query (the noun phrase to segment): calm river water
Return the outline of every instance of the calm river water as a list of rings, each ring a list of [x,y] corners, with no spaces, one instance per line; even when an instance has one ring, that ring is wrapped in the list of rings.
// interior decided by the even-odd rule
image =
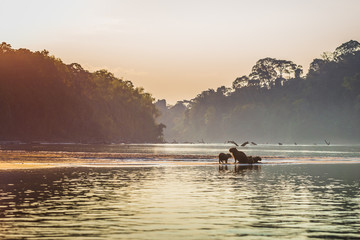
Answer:
[[[359,146],[255,146],[245,150],[248,155],[277,156],[287,159],[299,157],[316,161],[312,164],[300,161],[288,164],[264,164],[253,166],[220,166],[210,165],[196,166],[165,165],[124,167],[77,167],[23,170],[0,170],[0,239],[239,239],[305,239],[309,238],[352,239],[360,239],[360,155]],[[205,154],[216,154],[229,146],[220,145],[192,146],[178,145],[127,145],[122,147],[110,146],[100,148],[87,146],[80,151],[141,152],[157,154]],[[77,146],[46,146],[57,151],[75,151]],[[336,163],[317,164],[316,159],[335,159]]]

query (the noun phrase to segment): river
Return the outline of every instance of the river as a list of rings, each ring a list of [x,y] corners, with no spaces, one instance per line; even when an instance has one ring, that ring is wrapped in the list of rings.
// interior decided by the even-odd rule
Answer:
[[[0,170],[0,239],[240,239],[302,239],[313,238],[360,239],[360,147],[356,145],[261,145],[251,146],[241,149],[248,155],[263,156],[263,163],[256,165],[215,165],[216,159],[196,159],[196,155],[216,155],[220,152],[226,152],[231,145],[223,144],[153,144],[109,145],[41,144],[32,146],[2,146],[2,149],[51,152],[142,153],[157,156],[163,154],[174,154],[193,155],[191,159],[179,160],[192,163],[208,161],[210,165],[168,165],[164,164],[138,165],[124,167],[113,164],[104,167],[80,166],[47,168],[43,169],[26,169]],[[140,163],[144,160],[136,159]]]

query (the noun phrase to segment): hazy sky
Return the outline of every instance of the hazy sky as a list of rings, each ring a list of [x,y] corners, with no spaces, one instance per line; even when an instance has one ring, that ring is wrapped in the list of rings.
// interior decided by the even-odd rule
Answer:
[[[341,44],[351,39],[360,41],[360,0],[214,0],[111,0],[87,1],[13,0],[0,0],[0,42],[4,41],[11,44],[14,48],[27,48],[31,50],[39,50],[46,49],[66,63],[78,62],[86,69],[93,71],[104,68],[127,80],[131,80],[135,86],[142,86],[157,99],[165,98],[171,103],[185,99],[192,99],[200,92],[209,88],[216,88],[223,85],[230,86],[236,77],[249,74],[251,68],[260,58],[269,57],[291,60],[307,69],[311,61],[325,51],[332,51]]]

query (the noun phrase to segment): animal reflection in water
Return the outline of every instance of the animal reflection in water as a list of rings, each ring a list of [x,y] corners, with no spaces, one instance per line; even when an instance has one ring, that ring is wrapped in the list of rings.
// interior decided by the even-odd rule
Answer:
[[[231,172],[240,173],[244,173],[248,171],[257,171],[261,170],[261,165],[235,165],[231,166],[225,165],[219,165],[219,172]]]

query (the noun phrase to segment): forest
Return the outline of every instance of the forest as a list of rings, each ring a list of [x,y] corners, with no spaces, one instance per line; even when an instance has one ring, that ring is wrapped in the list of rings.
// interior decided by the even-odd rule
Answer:
[[[263,143],[293,143],[312,144],[326,141],[336,143],[360,143],[360,45],[358,41],[352,40],[342,44],[332,52],[326,52],[311,62],[307,74],[303,74],[303,67],[288,60],[282,60],[270,57],[258,60],[251,70],[250,74],[236,78],[231,87],[220,86],[216,90],[209,89],[198,94],[194,99],[177,102],[174,106],[167,105],[165,100],[160,100],[155,104],[161,113],[157,120],[167,126],[164,132],[165,139],[169,142],[224,142],[229,140],[242,141],[251,141]]]
[[[131,82],[117,78],[111,73],[105,70],[90,72],[84,69],[78,63],[66,64],[59,59],[49,55],[47,50],[33,52],[27,49],[13,49],[10,44],[3,42],[0,46],[0,141],[17,141],[32,142],[36,141],[59,142],[108,143],[113,142],[117,143],[130,142],[162,142],[164,125],[156,123],[155,118],[159,115],[154,103],[154,98],[142,88],[136,88]]]

